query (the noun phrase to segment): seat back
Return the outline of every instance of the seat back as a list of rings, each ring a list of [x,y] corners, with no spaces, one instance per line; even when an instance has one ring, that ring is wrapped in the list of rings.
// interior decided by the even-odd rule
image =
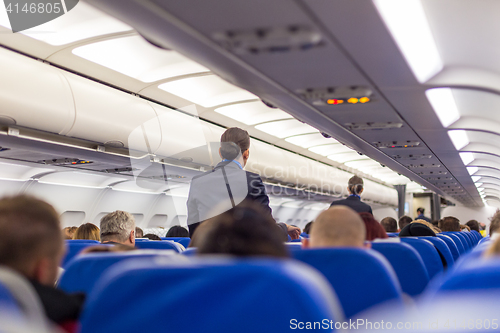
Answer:
[[[450,249],[445,241],[437,237],[427,236],[429,237],[417,237],[420,239],[424,239],[430,242],[434,245],[438,252],[442,260],[446,266],[444,266],[448,268],[452,267],[455,261],[450,250]]]
[[[82,239],[73,239],[69,240],[66,240],[67,243],[88,243],[99,244],[100,242],[96,240]]]
[[[168,240],[176,242],[182,245],[186,248],[188,247],[191,240],[189,237],[161,237],[162,240]]]
[[[471,233],[476,237],[477,241],[478,244],[479,242],[482,238],[483,238],[481,234],[477,231],[475,230],[471,230]]]
[[[393,300],[397,302],[402,302],[401,289],[395,273],[389,262],[379,253],[372,250],[348,248],[330,248],[328,249],[307,249],[300,251],[293,251],[291,254],[294,258],[310,265],[320,271],[328,280],[336,292],[347,319],[352,317],[356,314],[372,306],[388,301]]]
[[[423,260],[415,249],[409,245],[401,242],[396,243],[392,242],[372,242],[372,249],[382,254],[390,263],[392,265],[401,285],[402,291],[412,296],[420,294],[425,288],[429,281],[429,276]]]
[[[387,235],[390,237],[397,237],[399,236],[399,232],[395,232],[389,233],[388,231]]]
[[[404,237],[400,240],[405,243],[406,243],[415,248],[420,255],[427,269],[430,279],[431,279],[439,273],[443,271],[444,267],[441,259],[436,248],[435,248],[433,244],[428,241],[423,239],[419,239],[415,237]]]
[[[445,242],[449,249],[455,262],[456,262],[459,257],[460,257],[460,253],[457,246],[455,242],[452,238],[447,235],[437,234],[437,237]]]
[[[298,328],[298,322],[321,322],[325,319],[336,321],[342,320],[342,315],[332,289],[321,275],[305,265],[289,260],[255,259],[238,260],[225,258],[197,260],[193,258],[191,263],[182,264],[164,263],[160,260],[130,260],[117,265],[104,276],[88,298],[85,311],[81,320],[81,333],[136,332],[152,332],[217,333],[233,332],[246,333],[269,333],[293,331],[293,327]]]
[[[466,236],[461,232],[442,232],[444,234],[452,236],[450,237],[454,237],[459,238],[464,249],[464,253],[468,252],[471,248],[471,246],[467,240]]]
[[[146,250],[142,251],[133,251],[113,253],[108,252],[100,253],[93,253],[75,258],[68,266],[58,282],[58,288],[68,293],[81,292],[88,294],[94,287],[99,278],[113,265],[128,259],[137,258],[143,259],[163,255],[170,255],[176,252],[171,251],[150,251]]]
[[[479,244],[486,243],[484,242],[489,242],[491,240],[489,235],[484,237],[479,241]]]
[[[61,264],[61,267],[66,268],[66,267],[71,260],[76,256],[84,249],[91,246],[99,245],[99,242],[76,242],[73,240],[67,240],[66,243],[66,252]]]
[[[441,235],[445,235],[450,237],[455,243],[461,255],[467,252],[466,248],[464,245],[464,241],[458,236],[455,233],[451,232],[443,232],[439,234]]]
[[[173,250],[177,252],[182,252],[182,250],[178,245],[177,243],[173,241],[169,241],[165,240],[166,241],[148,241],[136,242],[135,247],[139,248],[140,249],[149,249],[168,250]]]
[[[470,249],[474,248],[475,244],[473,237],[470,233],[471,232],[464,231],[459,233],[465,238],[469,245]]]

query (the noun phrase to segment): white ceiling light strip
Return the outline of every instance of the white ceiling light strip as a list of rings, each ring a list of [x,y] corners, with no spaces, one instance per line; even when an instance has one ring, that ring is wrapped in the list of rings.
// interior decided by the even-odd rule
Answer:
[[[460,157],[462,160],[465,166],[469,165],[470,163],[474,161],[474,157],[473,153],[467,152],[465,153],[459,153]]]
[[[460,116],[451,88],[434,88],[426,91],[426,96],[444,128],[446,128],[458,120]]]
[[[465,130],[455,130],[451,131],[448,131],[448,134],[457,151],[459,151],[470,143],[469,139]]]
[[[173,77],[197,73],[209,72],[208,69],[174,51],[163,50],[150,44],[140,36],[127,36],[94,43],[75,48],[72,52],[78,56],[143,82],[152,82]]]
[[[390,32],[404,56],[407,62],[418,81],[423,84],[443,69],[443,64],[433,36],[426,17],[422,4],[419,0],[373,0],[374,3]]]
[[[311,126],[294,119],[289,120],[277,121],[261,124],[254,127],[261,131],[281,139],[288,137],[304,134],[313,133],[319,133],[319,131]]]
[[[218,113],[247,125],[253,125],[266,122],[288,119],[292,119],[294,117],[279,109],[273,109],[267,106],[261,101],[256,101],[254,102],[242,103],[216,108],[214,111]]]

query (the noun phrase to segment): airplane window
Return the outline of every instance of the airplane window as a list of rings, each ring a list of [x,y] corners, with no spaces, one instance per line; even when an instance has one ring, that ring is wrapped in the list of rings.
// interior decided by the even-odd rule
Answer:
[[[61,221],[61,225],[64,229],[64,227],[74,226],[78,226],[85,222],[86,213],[82,211],[66,211],[60,216]]]

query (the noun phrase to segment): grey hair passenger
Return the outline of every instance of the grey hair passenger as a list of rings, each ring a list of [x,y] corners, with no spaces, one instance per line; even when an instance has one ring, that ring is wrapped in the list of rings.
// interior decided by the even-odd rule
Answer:
[[[123,211],[117,211],[108,214],[103,217],[100,222],[101,242],[104,243],[117,243],[127,245],[135,245],[135,219],[130,213]]]

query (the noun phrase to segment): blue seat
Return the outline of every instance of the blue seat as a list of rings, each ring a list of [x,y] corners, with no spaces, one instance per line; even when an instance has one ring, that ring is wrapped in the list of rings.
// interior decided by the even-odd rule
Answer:
[[[294,251],[290,254],[296,259],[306,263],[319,270],[328,280],[336,292],[345,314],[346,318],[352,317],[358,313],[372,306],[391,300],[402,303],[401,289],[395,273],[389,262],[378,252],[366,249],[342,248],[329,248],[327,249],[307,249],[300,251]]]
[[[171,241],[145,241],[141,242],[136,242],[135,247],[139,248],[140,249],[156,249],[169,250],[173,250],[177,252],[181,252],[181,248],[177,246],[175,242]]]
[[[442,261],[435,246],[430,242],[423,239],[419,239],[414,237],[402,237],[401,240],[402,242],[406,243],[415,248],[420,255],[427,269],[430,279],[431,279],[439,273],[444,271],[444,267]]]
[[[70,261],[84,249],[91,246],[99,245],[99,243],[91,242],[76,242],[73,240],[67,240],[66,243],[66,252],[64,257],[62,261],[61,267],[66,268],[66,267]]]
[[[18,303],[13,296],[9,289],[0,282],[0,308],[7,309],[12,313],[14,313],[21,317],[22,310],[20,308]]]
[[[445,235],[450,237],[455,243],[461,255],[465,253],[466,253],[466,249],[464,245],[464,243],[460,237],[451,232],[443,232],[439,234],[441,235]]]
[[[297,239],[292,240],[289,242],[296,243],[301,243],[301,239],[299,238]]]
[[[475,230],[471,230],[471,232],[477,239],[478,240],[477,243],[479,243],[482,238],[483,238],[481,234],[477,231]]]
[[[459,238],[461,241],[465,251],[463,252],[465,253],[469,251],[472,247],[470,243],[468,242],[468,238],[461,232],[443,232],[443,234],[452,235]]]
[[[398,237],[399,236],[399,232],[394,232],[392,233],[388,233],[386,234],[390,237]]]
[[[382,254],[390,263],[392,265],[401,285],[403,292],[413,296],[420,294],[426,287],[429,281],[429,276],[423,260],[415,249],[409,245],[404,243],[384,242],[372,242],[372,249]]]
[[[196,255],[197,251],[197,248],[193,247],[189,248],[188,248],[184,251],[180,253],[183,255],[188,256],[192,256]]]
[[[450,249],[445,241],[437,237],[429,236],[427,237],[417,237],[420,239],[424,239],[431,242],[434,245],[438,252],[443,262],[444,265],[445,263],[445,268],[449,268],[452,267],[455,262],[455,261],[450,250]]]
[[[308,234],[304,232],[302,232],[300,236],[304,238],[309,238],[309,234]]]
[[[465,232],[461,232],[461,235],[465,238],[469,245],[470,249],[474,248],[475,244],[475,243],[472,236],[469,232],[463,231]]]
[[[85,311],[81,319],[81,333],[136,332],[147,332],[222,333],[228,332],[249,333],[271,333],[291,331],[299,327],[299,322],[321,322],[325,320],[342,321],[341,311],[331,288],[322,276],[305,265],[289,260],[255,259],[238,260],[221,258],[197,260],[193,258],[190,264],[174,265],[163,265],[154,260],[130,260],[117,265],[101,279],[95,289],[88,297]],[[334,331],[317,329],[317,331]]]
[[[88,243],[99,244],[100,242],[96,240],[80,239],[75,239],[77,240],[72,239],[70,240],[66,240],[67,243]]]
[[[457,246],[455,242],[452,238],[447,235],[437,234],[437,237],[445,242],[449,249],[455,262],[457,261],[460,256],[460,253]]]
[[[107,270],[113,265],[127,259],[136,258],[148,258],[160,255],[159,253],[139,253],[135,251],[125,252],[112,253],[108,252],[102,253],[91,253],[74,259],[67,267],[65,271],[62,275],[58,283],[58,288],[69,293],[78,292],[82,292],[87,294],[93,289],[95,284],[104,273]]]
[[[482,256],[485,250],[489,247],[488,244],[483,243],[477,246],[471,251],[469,253],[462,255],[458,261],[457,261],[455,269],[460,269],[463,267],[467,267],[470,263],[474,263],[479,260]]]
[[[189,237],[161,237],[162,240],[168,240],[176,242],[181,244],[182,245],[186,248],[188,247],[191,240]]]
[[[491,241],[489,234],[488,236],[483,237],[479,242],[479,244],[483,244],[482,243]]]

